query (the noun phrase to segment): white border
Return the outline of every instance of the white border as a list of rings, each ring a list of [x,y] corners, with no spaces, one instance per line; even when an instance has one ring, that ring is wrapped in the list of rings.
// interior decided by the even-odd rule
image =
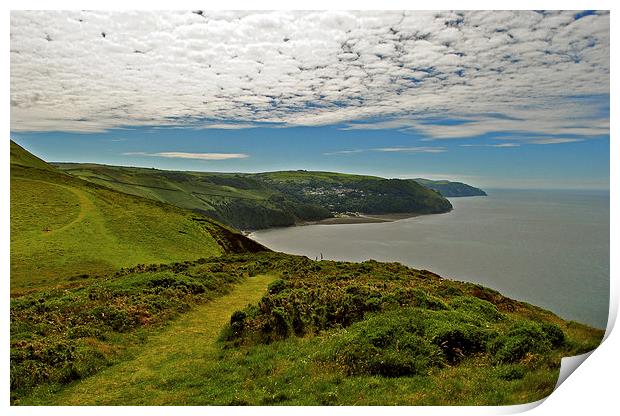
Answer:
[[[610,331],[617,316],[618,304],[618,262],[612,255],[611,262],[611,299],[610,316],[606,341],[546,400],[525,406],[491,407],[370,407],[358,408],[302,407],[294,409],[283,407],[238,408],[226,407],[214,407],[174,408],[175,413],[192,415],[205,413],[233,415],[240,414],[289,415],[291,411],[309,415],[319,412],[323,414],[355,414],[374,416],[378,413],[434,415],[462,415],[513,414],[529,409],[531,415],[580,414],[607,414],[618,405],[617,383],[619,367],[618,351],[619,347],[618,331]],[[23,0],[19,1],[8,1],[9,8],[16,9],[153,9],[248,9],[252,10],[287,9],[309,9],[313,10],[332,9],[362,9],[377,10],[400,9],[427,9],[430,4],[434,10],[449,9],[600,9],[611,10],[611,28],[612,46],[616,44],[614,25],[616,20],[612,1],[535,1],[527,0],[516,2],[469,1],[465,4],[461,1],[436,0],[431,3],[423,2],[419,4],[403,0],[391,0],[379,2],[347,0],[317,0],[295,3],[279,0],[263,0],[259,2],[247,0],[228,0],[224,2],[214,3],[179,0],[173,2],[133,1],[110,0],[106,1],[43,1]],[[9,183],[9,158],[6,150],[0,153],[0,163],[2,167],[2,215],[0,222],[2,229],[1,252],[3,277],[2,294],[2,373],[1,385],[2,393],[2,404],[10,414],[23,415],[39,414],[52,415],[81,415],[85,413],[107,416],[111,411],[122,414],[147,413],[151,415],[168,415],[172,409],[161,407],[117,407],[113,409],[101,407],[50,407],[30,408],[9,406],[9,377],[8,373],[9,351],[9,330],[8,326],[9,306]],[[618,252],[618,228],[617,213],[620,206],[615,188],[619,185],[617,164],[620,147],[617,139],[611,141],[610,153],[612,157],[611,172],[611,252]],[[10,125],[9,90],[9,30],[10,14],[8,9],[3,9],[1,22],[4,28],[2,40],[3,46],[3,120],[8,135]],[[615,129],[614,117],[618,102],[616,94],[611,94],[611,137]],[[616,55],[611,49],[612,69]],[[615,89],[612,75],[610,92]]]

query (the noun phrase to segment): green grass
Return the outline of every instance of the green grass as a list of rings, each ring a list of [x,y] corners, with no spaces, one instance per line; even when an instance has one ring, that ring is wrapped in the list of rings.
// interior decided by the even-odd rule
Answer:
[[[11,143],[11,288],[14,293],[39,287],[61,284],[70,284],[140,263],[159,263],[193,259],[219,255],[227,251],[227,240],[242,241],[243,237],[205,217],[168,205],[114,191],[82,180],[58,171],[33,156]]]
[[[395,263],[317,261],[273,252],[221,257],[179,264],[136,267],[79,288],[21,296],[12,302],[12,375],[26,387],[12,390],[14,404],[198,405],[213,404],[396,405],[429,405],[458,404],[499,405],[523,403],[541,399],[551,393],[556,382],[561,357],[583,353],[597,346],[604,332],[561,319],[547,311],[508,298],[481,286],[442,279],[429,272],[411,269]],[[60,374],[48,382],[28,383],[35,368],[50,363]]]
[[[11,140],[10,143],[10,160],[12,164],[34,168],[45,170],[54,170],[51,166],[41,159],[26,151],[20,146]]]
[[[137,351],[132,359],[108,368],[81,382],[74,384],[58,393],[50,394],[50,390],[40,389],[34,397],[22,400],[20,404],[84,405],[100,405],[126,403],[147,405],[188,404],[193,401],[192,394],[203,373],[218,363],[219,349],[215,342],[221,329],[227,322],[232,312],[260,299],[270,281],[274,279],[274,275],[260,275],[248,278],[231,292],[208,303],[194,308],[153,336]]]

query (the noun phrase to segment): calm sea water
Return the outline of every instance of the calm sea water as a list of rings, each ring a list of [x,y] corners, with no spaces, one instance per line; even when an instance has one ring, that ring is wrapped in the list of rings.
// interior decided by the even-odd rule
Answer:
[[[609,258],[609,193],[590,191],[560,191],[490,190],[487,197],[451,198],[454,210],[450,213],[417,217],[389,223],[330,225],[313,225],[266,230],[253,233],[252,238],[274,250],[316,258],[322,254],[325,259],[356,261],[371,259],[382,261],[396,261],[417,268],[427,269],[448,278],[479,283],[497,290],[510,297],[528,302],[548,309],[563,317],[603,328],[607,325],[610,273]]]

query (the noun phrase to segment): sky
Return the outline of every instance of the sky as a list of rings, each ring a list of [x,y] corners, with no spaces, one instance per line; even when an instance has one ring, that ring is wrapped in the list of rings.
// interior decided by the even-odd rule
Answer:
[[[592,11],[342,12],[223,12],[194,10],[174,12],[11,11],[11,138],[46,160],[102,163],[181,170],[254,172],[287,169],[327,170],[392,177],[460,180],[480,187],[609,189],[609,13]]]

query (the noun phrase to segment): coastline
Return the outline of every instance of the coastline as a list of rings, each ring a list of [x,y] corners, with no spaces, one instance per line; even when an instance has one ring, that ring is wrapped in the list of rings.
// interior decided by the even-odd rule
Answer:
[[[333,217],[315,221],[300,221],[294,224],[287,226],[268,227],[263,229],[245,229],[239,230],[245,237],[253,238],[252,236],[255,232],[281,228],[286,228],[313,225],[334,225],[357,224],[382,223],[394,222],[410,218],[426,215],[432,215],[443,214],[452,211],[452,209],[446,212],[429,214],[425,213],[417,213],[413,212],[405,213],[373,214],[362,214]]]
[[[328,218],[316,221],[306,221],[297,223],[296,226],[315,225],[328,225],[351,224],[376,223],[391,222],[423,215],[419,213],[393,213],[389,214],[363,214]]]
[[[433,214],[409,213],[392,213],[390,214],[363,214],[328,218],[316,221],[301,221],[289,226],[275,227],[269,227],[264,229],[254,230],[239,230],[247,237],[252,238],[252,236],[255,232],[273,229],[294,227],[312,225],[334,225],[355,224],[382,223],[393,222],[405,219],[426,215],[435,215]]]

